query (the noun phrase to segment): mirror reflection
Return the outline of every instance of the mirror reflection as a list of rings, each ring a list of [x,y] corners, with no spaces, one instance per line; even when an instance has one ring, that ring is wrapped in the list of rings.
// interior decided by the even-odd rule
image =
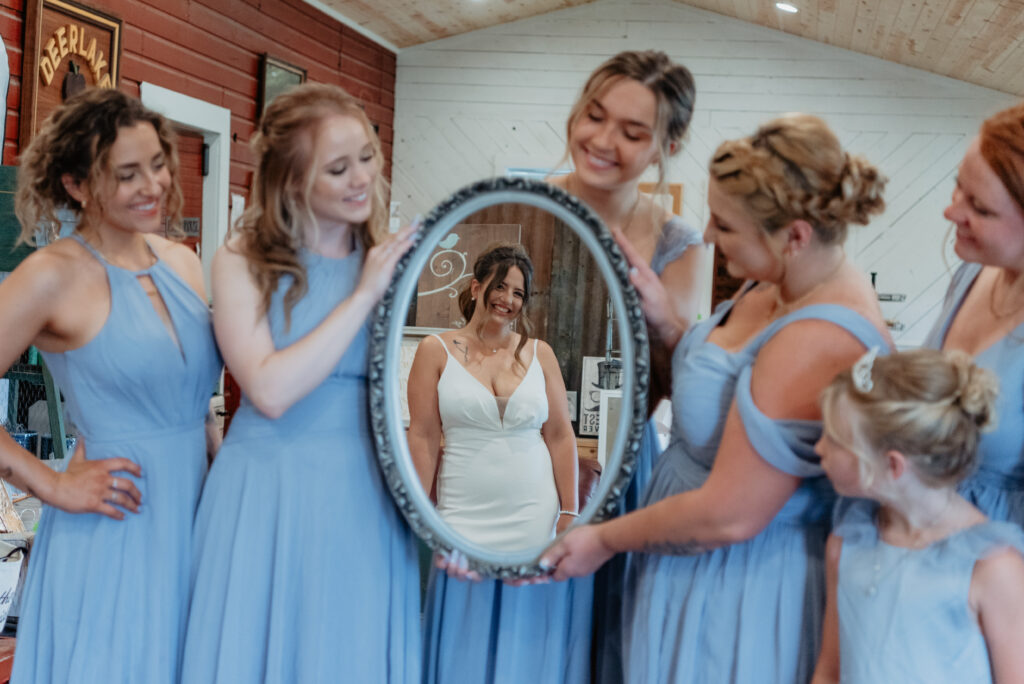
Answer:
[[[574,521],[595,488],[602,468],[598,455],[612,445],[595,443],[600,421],[601,380],[613,394],[622,378],[613,310],[608,303],[607,287],[592,256],[575,232],[550,213],[526,204],[504,203],[473,213],[440,240],[419,276],[417,292],[407,318],[415,341],[406,389],[408,404],[408,445],[420,483],[442,520],[468,542],[496,551],[538,551]]]

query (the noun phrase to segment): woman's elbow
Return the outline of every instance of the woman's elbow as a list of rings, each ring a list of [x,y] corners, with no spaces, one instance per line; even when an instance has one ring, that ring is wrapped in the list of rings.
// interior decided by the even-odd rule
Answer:
[[[246,395],[249,400],[258,411],[269,419],[275,420],[283,416],[291,406],[291,402],[284,400],[279,393],[267,391],[261,391],[258,389]]]

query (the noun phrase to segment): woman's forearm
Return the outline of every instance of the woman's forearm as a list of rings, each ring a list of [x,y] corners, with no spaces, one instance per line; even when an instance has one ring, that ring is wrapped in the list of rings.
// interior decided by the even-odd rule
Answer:
[[[348,349],[373,307],[373,299],[358,289],[329,314],[316,328],[301,339],[282,349],[274,351],[248,374],[235,373],[245,393],[260,411],[272,418],[277,418],[321,384],[328,376]]]
[[[47,503],[52,503],[58,479],[57,473],[45,465],[31,454],[22,448],[4,431],[0,429],[0,479],[6,480],[19,489]]]
[[[668,497],[651,505],[598,525],[602,541],[614,553],[635,551],[671,555],[691,555],[743,541],[753,536],[752,526],[741,520],[734,520],[719,507],[709,505],[699,489]]]
[[[553,471],[556,489],[558,494],[560,510],[576,513],[579,509],[578,494],[578,457],[574,438],[571,435],[554,441],[548,446],[551,454]]]

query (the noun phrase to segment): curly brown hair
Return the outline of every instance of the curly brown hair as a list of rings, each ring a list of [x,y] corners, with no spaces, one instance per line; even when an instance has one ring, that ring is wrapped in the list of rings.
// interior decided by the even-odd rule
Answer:
[[[339,87],[320,83],[305,83],[281,94],[269,104],[250,143],[257,163],[248,207],[233,230],[240,235],[239,251],[247,260],[249,270],[260,292],[263,314],[268,310],[272,296],[283,276],[290,276],[292,280],[284,296],[285,318],[289,322],[291,309],[308,292],[308,275],[299,258],[299,249],[303,244],[302,224],[317,225],[309,205],[314,182],[315,132],[324,118],[338,114],[355,118],[364,126],[378,170],[372,186],[370,220],[354,228],[365,251],[377,243],[387,232],[387,183],[382,172],[384,161],[380,143],[359,101]]]
[[[175,133],[169,122],[161,115],[147,108],[137,99],[114,89],[91,87],[70,99],[50,114],[21,156],[15,200],[15,211],[22,227],[19,241],[32,244],[37,231],[41,229],[49,242],[56,237],[61,226],[56,211],[66,206],[77,215],[79,228],[99,220],[103,212],[102,192],[115,182],[109,168],[109,154],[121,128],[132,128],[141,123],[151,123],[157,134],[171,179],[164,207],[169,235],[180,235],[183,196],[179,180],[179,168]],[[76,184],[83,184],[90,199],[84,206],[67,192],[62,179],[66,173]]]
[[[797,220],[807,220],[823,244],[841,243],[845,240],[848,223],[867,224],[871,215],[882,212],[885,207],[883,192],[887,179],[864,158],[847,154],[834,134],[820,118],[804,114],[790,114],[767,122],[752,136],[724,142],[717,148],[710,165],[711,176],[727,194],[738,197],[750,215],[769,235]]]

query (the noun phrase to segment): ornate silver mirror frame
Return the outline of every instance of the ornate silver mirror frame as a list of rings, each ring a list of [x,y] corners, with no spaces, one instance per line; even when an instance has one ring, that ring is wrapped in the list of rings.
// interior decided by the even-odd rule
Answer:
[[[445,553],[457,548],[467,556],[470,568],[484,576],[507,579],[533,577],[544,573],[537,564],[537,549],[524,552],[498,552],[469,542],[444,523],[420,483],[409,450],[401,414],[399,364],[406,314],[415,295],[419,275],[442,239],[462,220],[480,210],[502,203],[522,203],[550,212],[576,233],[591,253],[609,289],[624,366],[621,415],[598,489],[581,513],[580,522],[597,522],[615,514],[620,497],[631,478],[646,419],[649,372],[647,330],[638,295],[628,279],[628,263],[604,224],[585,204],[558,188],[542,182],[519,178],[495,178],[474,183],[454,193],[429,212],[412,248],[398,263],[391,285],[377,306],[371,332],[369,372],[371,421],[380,465],[394,499],[415,533],[436,552]]]

